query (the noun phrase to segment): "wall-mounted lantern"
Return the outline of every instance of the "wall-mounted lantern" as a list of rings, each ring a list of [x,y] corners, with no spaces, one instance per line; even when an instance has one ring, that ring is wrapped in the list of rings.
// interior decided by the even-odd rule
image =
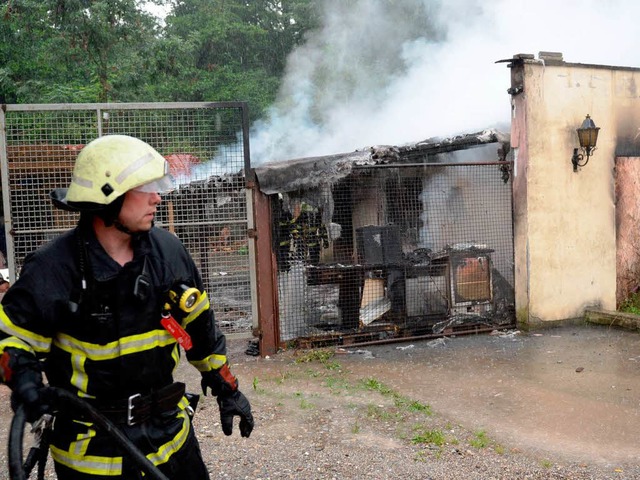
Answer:
[[[584,153],[578,153],[579,149],[575,147],[571,160],[574,172],[576,172],[579,166],[582,167],[588,163],[589,159],[596,147],[597,139],[600,128],[595,126],[595,124],[589,115],[587,115],[581,126],[577,131],[580,147]]]

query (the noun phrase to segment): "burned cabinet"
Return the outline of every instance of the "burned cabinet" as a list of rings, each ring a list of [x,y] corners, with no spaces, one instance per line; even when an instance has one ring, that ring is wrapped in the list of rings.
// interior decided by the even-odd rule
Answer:
[[[462,314],[483,314],[491,310],[493,301],[491,249],[483,245],[468,243],[451,244],[439,252],[425,251],[423,255],[414,254],[410,256],[403,254],[401,243],[401,232],[396,225],[378,226],[373,225],[357,228],[356,233],[358,262],[367,272],[362,290],[360,307],[377,305],[374,316],[370,311],[364,317],[361,309],[361,324],[368,325],[372,319],[381,318],[381,313],[388,317],[438,317]],[[365,287],[378,285],[375,296]]]
[[[439,318],[464,314],[484,314],[491,311],[494,302],[493,293],[493,268],[490,249],[473,247],[467,248],[455,245],[438,252],[430,252],[422,262],[413,264],[406,268],[404,297],[407,318]]]
[[[403,255],[400,237],[400,231],[398,227],[393,225],[384,226],[370,225],[362,227],[356,229],[357,251],[358,263],[363,265],[398,266],[403,264]]]
[[[475,249],[471,250],[454,250],[449,253],[449,267],[447,271],[447,278],[450,291],[451,313],[455,314],[470,313],[481,314],[491,310],[493,302],[493,287],[491,254],[493,250],[487,249]]]

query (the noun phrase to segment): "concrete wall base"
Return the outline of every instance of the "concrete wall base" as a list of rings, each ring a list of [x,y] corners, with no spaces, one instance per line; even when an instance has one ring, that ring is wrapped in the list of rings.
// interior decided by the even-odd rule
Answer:
[[[615,326],[634,331],[640,332],[640,315],[635,315],[635,314],[612,311],[592,309],[586,309],[584,313],[585,321],[590,323],[608,326]]]

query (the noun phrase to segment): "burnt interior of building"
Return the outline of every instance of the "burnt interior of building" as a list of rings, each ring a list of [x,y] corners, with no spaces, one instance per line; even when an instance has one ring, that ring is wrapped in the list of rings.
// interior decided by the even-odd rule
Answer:
[[[392,341],[412,337],[436,336],[510,326],[514,324],[513,262],[510,165],[503,137],[493,131],[442,141],[429,141],[405,147],[377,147],[345,155],[299,160],[257,169],[262,191],[271,194],[273,251],[277,266],[280,340],[310,346]]]

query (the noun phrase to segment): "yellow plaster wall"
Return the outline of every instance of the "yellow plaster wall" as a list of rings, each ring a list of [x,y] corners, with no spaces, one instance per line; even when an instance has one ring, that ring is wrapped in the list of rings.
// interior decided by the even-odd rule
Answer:
[[[513,69],[522,68],[524,92],[512,96],[512,143],[515,148],[514,208],[516,263],[516,309],[519,321],[532,324],[581,317],[585,308],[591,306],[614,310],[616,305],[616,238],[614,180],[614,160],[617,141],[640,127],[636,112],[640,111],[640,97],[635,85],[640,85],[640,71],[633,69],[572,64],[548,65],[536,60],[528,60]],[[588,113],[600,129],[597,149],[587,165],[574,172],[570,160],[573,150],[578,144],[576,131]]]

